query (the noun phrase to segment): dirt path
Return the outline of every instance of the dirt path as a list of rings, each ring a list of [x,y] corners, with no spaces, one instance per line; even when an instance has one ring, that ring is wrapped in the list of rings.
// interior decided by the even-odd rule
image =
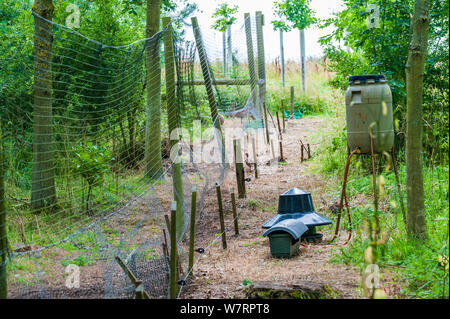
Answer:
[[[327,126],[325,120],[320,118],[307,118],[299,120],[291,120],[287,126],[287,131],[283,136],[284,153],[288,163],[280,166],[272,173],[262,173],[256,180],[251,171],[246,171],[246,177],[250,177],[251,181],[247,183],[247,199],[240,200],[238,204],[242,206],[239,222],[240,234],[235,236],[233,226],[227,234],[228,249],[223,251],[220,239],[199,259],[194,268],[194,277],[184,289],[182,298],[244,298],[241,285],[245,279],[254,282],[268,281],[277,284],[291,284],[301,281],[311,281],[317,283],[326,284],[340,291],[340,298],[361,298],[359,291],[360,274],[358,269],[340,264],[330,264],[331,252],[337,249],[347,238],[343,234],[335,245],[315,244],[300,248],[300,253],[292,259],[278,259],[271,257],[268,238],[263,238],[261,225],[276,214],[279,194],[293,187],[299,188],[311,192],[316,211],[334,220],[327,208],[336,200],[330,198],[327,182],[319,175],[306,173],[310,161],[300,162],[299,139],[306,143],[314,144],[310,136]],[[215,192],[211,192],[206,200],[204,214],[197,228],[197,240],[196,247],[205,247],[220,232]],[[232,187],[236,188],[235,181],[235,172],[231,170],[222,186],[227,225],[231,225],[232,218],[229,191]],[[335,224],[318,229],[326,239],[331,239]],[[311,145],[313,154],[316,146]]]

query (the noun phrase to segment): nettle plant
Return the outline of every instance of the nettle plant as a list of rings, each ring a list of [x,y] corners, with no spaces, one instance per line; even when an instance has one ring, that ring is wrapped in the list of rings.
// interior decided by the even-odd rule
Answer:
[[[81,176],[88,184],[88,193],[86,199],[86,210],[88,214],[92,213],[89,206],[93,188],[102,184],[103,183],[104,175],[109,169],[109,165],[114,159],[108,151],[89,142],[84,145],[80,144],[73,148],[74,156],[72,159],[72,171],[77,175]]]

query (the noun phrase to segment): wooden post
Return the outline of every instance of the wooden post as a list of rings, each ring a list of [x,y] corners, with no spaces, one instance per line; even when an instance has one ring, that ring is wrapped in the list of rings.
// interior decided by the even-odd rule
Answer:
[[[276,111],[276,115],[278,128],[280,139],[281,141],[282,137],[282,134],[280,122],[279,117],[279,113],[280,112]]]
[[[251,91],[253,95],[253,102],[255,109],[256,107],[256,73],[254,57],[253,42],[252,35],[251,20],[249,12],[244,14],[245,22],[246,41],[247,49],[247,55],[249,67],[249,71]]]
[[[302,142],[301,144],[301,162],[305,161],[304,160],[304,147]]]
[[[280,50],[281,76],[282,87],[286,86],[285,85],[285,68],[284,49],[283,32],[280,28],[279,32],[280,36]]]
[[[5,169],[3,153],[2,135],[2,131],[1,122],[0,123],[0,299],[7,299],[7,257],[8,253],[7,238],[6,212],[5,197],[5,183],[4,181]]]
[[[164,33],[164,47],[165,67],[166,89],[169,136],[178,128],[179,120],[177,114],[177,110],[175,90],[175,80],[174,55],[171,18],[165,17],[163,19],[163,26],[166,31]],[[185,223],[183,209],[184,204],[181,168],[181,163],[178,161],[172,163],[172,175],[174,195],[174,199],[177,203],[177,222],[178,228],[176,232],[178,240],[182,234]],[[174,139],[170,138],[170,150],[178,143],[178,139]]]
[[[268,125],[268,119],[266,102],[263,102],[264,118],[264,123],[266,135],[266,140],[269,145],[270,139]]]
[[[290,113],[291,111],[290,118],[293,119],[294,117],[294,105],[295,93],[294,88],[292,85],[290,88],[290,98],[291,108]]]
[[[307,147],[308,159],[312,158],[311,157],[310,144],[307,144]]]
[[[236,205],[235,192],[234,188],[231,188],[231,192],[232,208],[233,217],[234,221],[235,235],[239,235],[239,229],[238,222]]]
[[[284,111],[285,113],[284,99],[282,99],[281,102],[281,108],[283,123],[283,133],[287,132],[286,131],[285,119],[285,115]]]
[[[238,198],[246,198],[245,181],[244,167],[243,164],[242,155],[241,144],[239,139],[235,139],[233,142],[234,152],[234,157],[236,173],[236,177],[238,189]]]
[[[190,228],[190,232],[189,253],[189,262],[188,273],[190,270],[190,276],[194,275],[193,274],[193,269],[192,271],[194,261],[194,257],[195,237],[195,231],[196,209],[197,186],[193,185],[192,189],[191,206]]]
[[[279,117],[278,110],[276,113],[278,128],[280,139],[279,138],[280,155],[279,161],[285,162],[284,161],[283,149],[282,142],[282,134],[280,122]]]
[[[177,216],[177,201],[173,201],[171,207],[171,216],[170,243],[171,247],[170,252],[170,298],[175,300],[177,296],[177,273],[178,275],[177,268],[177,241],[176,237],[177,223],[176,214]]]
[[[255,179],[259,178],[258,177],[258,173],[257,156],[256,143],[255,138],[253,135],[251,139],[252,143],[253,157],[254,163]]]
[[[222,131],[217,108],[217,104],[215,98],[212,83],[212,77],[210,71],[208,58],[204,46],[201,33],[199,28],[198,21],[197,17],[192,17],[191,19],[193,31],[195,39],[197,50],[199,55],[202,72],[204,80],[210,108],[211,116],[215,129],[217,129],[220,135],[221,140],[222,162],[225,166],[226,163],[225,156],[225,144],[224,137]]]
[[[266,83],[265,60],[265,53],[263,33],[264,17],[261,11],[256,11],[256,31],[257,43],[258,65],[258,79],[263,82],[260,87],[260,98],[263,103],[266,101]]]
[[[270,141],[271,150],[272,152],[272,158],[275,159],[276,157],[274,146],[274,142],[272,138]]]
[[[218,204],[219,215],[220,221],[220,225],[222,236],[222,245],[223,249],[227,249],[226,234],[225,230],[224,215],[222,203],[221,192],[220,186],[218,182],[216,182],[216,189]]]
[[[120,256],[116,256],[115,259],[116,261],[122,269],[127,275],[131,282],[134,284],[135,288],[136,299],[150,299],[149,295],[147,293],[144,289],[144,287],[142,281],[137,279],[131,270],[125,263],[121,258]]]

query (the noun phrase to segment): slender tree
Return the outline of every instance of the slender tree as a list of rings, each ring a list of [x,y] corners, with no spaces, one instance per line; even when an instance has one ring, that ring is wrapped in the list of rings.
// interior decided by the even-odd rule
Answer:
[[[54,8],[52,0],[36,0],[33,8],[35,28],[34,49],[34,95],[33,124],[33,159],[31,205],[33,210],[37,211],[54,206],[56,202],[53,139],[53,132],[52,127],[53,123],[52,108],[52,69],[51,65],[52,57],[52,44],[53,40],[51,19],[52,21]]]
[[[423,240],[427,238],[425,211],[424,213],[424,197],[423,164],[422,152],[423,144],[423,124],[422,115],[423,87],[425,60],[427,53],[428,33],[430,22],[429,12],[430,8],[430,0],[415,0],[414,13],[411,22],[411,38],[409,48],[409,53],[406,68],[407,98],[407,125],[406,148],[407,184],[407,225],[408,235]]]
[[[300,52],[301,74],[301,87],[303,92],[306,93],[306,60],[305,37],[304,30],[316,22],[316,18],[314,16],[314,11],[309,6],[311,0],[281,0],[274,3],[276,15],[286,21],[273,21],[274,27],[284,31],[289,31],[294,28],[299,30]]]
[[[229,7],[227,3],[222,3],[217,7],[212,16],[215,20],[212,26],[213,29],[222,32],[223,36],[223,74],[229,79],[232,72],[233,66],[232,52],[231,41],[231,28],[232,24],[236,21],[236,17],[234,16],[238,11],[238,6]]]
[[[284,88],[285,84],[285,62],[284,47],[284,43],[283,34],[286,32],[290,31],[290,29],[286,24],[285,22],[281,21],[274,20],[272,22],[274,30],[279,30],[280,44],[280,59],[281,75],[281,79],[282,85]]]
[[[160,38],[156,35],[160,30],[160,17],[161,5],[160,0],[147,0],[147,10],[146,37],[149,39],[146,46],[147,90],[146,121],[145,156],[146,172],[146,176],[152,179],[161,177],[163,171],[161,151],[161,77],[160,52]]]

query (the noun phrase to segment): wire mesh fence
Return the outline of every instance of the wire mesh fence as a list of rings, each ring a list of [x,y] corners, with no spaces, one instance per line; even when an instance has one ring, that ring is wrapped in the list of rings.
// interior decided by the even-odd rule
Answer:
[[[180,280],[179,297],[192,269],[188,267],[187,233],[191,216],[191,192],[195,184],[198,190],[196,224],[201,219],[207,194],[223,181],[234,159],[232,140],[243,139],[245,161],[253,161],[250,139],[261,136],[258,158],[275,158],[272,139],[277,135],[276,125],[265,108],[264,79],[257,78],[253,48],[257,49],[255,20],[249,17],[238,23],[228,42],[228,55],[225,68],[224,56],[217,44],[218,33],[207,32],[194,25],[195,43],[173,35],[170,25],[152,37],[121,47],[106,45],[90,39],[68,28],[33,14],[35,24],[34,37],[15,35],[16,49],[2,55],[2,70],[9,81],[1,84],[2,165],[0,203],[0,224],[8,227],[8,235],[1,233],[2,246],[0,279],[8,279],[8,298],[135,298],[137,285],[141,282],[149,298],[169,298],[169,278],[176,275]],[[178,202],[177,221],[178,274],[171,274],[169,266],[170,255],[169,214],[171,201]],[[161,134],[157,148],[150,141],[155,128]],[[211,244],[231,228],[227,227]]]

